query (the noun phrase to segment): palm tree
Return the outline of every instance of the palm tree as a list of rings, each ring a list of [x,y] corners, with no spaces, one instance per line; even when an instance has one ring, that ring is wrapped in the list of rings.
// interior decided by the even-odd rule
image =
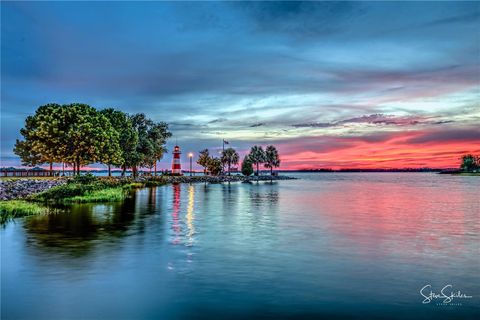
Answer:
[[[271,175],[273,175],[273,168],[275,167],[279,167],[280,163],[280,161],[277,149],[272,145],[270,145],[266,147],[265,154],[265,162],[264,166],[269,169],[270,167]]]
[[[249,156],[249,158],[252,163],[256,165],[256,174],[258,177],[259,173],[259,164],[265,162],[265,153],[262,147],[260,146],[256,146],[256,145],[252,147]]]
[[[230,171],[231,165],[235,165],[238,164],[239,160],[239,156],[237,152],[232,148],[227,148],[222,152],[222,156],[221,159],[222,163],[226,163],[228,168],[228,172],[229,176],[231,174]]]

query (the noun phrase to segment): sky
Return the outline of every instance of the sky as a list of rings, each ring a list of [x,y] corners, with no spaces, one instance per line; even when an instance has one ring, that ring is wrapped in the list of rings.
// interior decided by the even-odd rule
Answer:
[[[168,122],[173,136],[168,145],[170,151],[177,142],[183,151],[184,167],[187,162],[186,154],[208,148],[214,155],[221,151],[223,138],[243,156],[252,145],[276,145],[279,151],[282,169],[332,168],[380,168],[457,167],[462,153],[480,153],[480,2],[135,2],[2,2],[1,8],[1,166],[21,165],[12,149],[26,116],[33,114],[38,106],[49,103],[87,103],[97,108],[114,107],[129,113],[143,112],[153,119]],[[172,155],[168,153],[161,162],[160,168],[170,168]]]

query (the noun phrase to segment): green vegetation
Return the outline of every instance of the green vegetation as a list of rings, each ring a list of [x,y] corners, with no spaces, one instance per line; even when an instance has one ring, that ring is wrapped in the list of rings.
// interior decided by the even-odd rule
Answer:
[[[251,162],[248,156],[249,155],[246,155],[243,160],[241,167],[242,174],[246,176],[249,176],[253,174],[253,167]]]
[[[462,157],[462,161],[460,167],[462,171],[471,173],[476,172],[480,170],[480,156],[475,156],[472,154],[467,154]]]
[[[8,201],[0,201],[0,223],[3,224],[8,221],[14,218],[45,213],[48,213],[48,208],[42,206],[38,204],[25,201],[21,200],[10,200]]]
[[[256,146],[256,145],[252,147],[250,152],[248,156],[249,156],[250,161],[256,166],[256,174],[258,177],[259,173],[259,166],[260,164],[265,162],[265,153],[262,147],[260,146]]]
[[[199,152],[199,156],[197,161],[197,165],[198,164],[204,168],[204,174],[208,173],[207,172],[208,164],[211,158],[209,154],[209,150],[207,149],[205,149]]]
[[[143,183],[138,185],[131,183],[127,180],[111,179],[112,178],[101,179],[89,174],[82,176],[78,176],[71,180],[69,180],[67,184],[51,188],[43,192],[30,196],[29,200],[48,203],[59,203],[66,204],[70,203],[101,202],[119,201],[124,199],[128,195],[128,191],[136,187],[142,187]]]
[[[264,165],[266,168],[270,168],[270,174],[273,175],[273,168],[279,167],[280,163],[280,161],[277,149],[272,145],[270,145],[266,147],[265,154],[265,161]]]
[[[208,162],[208,167],[207,165],[208,170],[212,175],[216,176],[222,173],[222,164],[221,159],[217,158],[210,158]]]
[[[126,196],[126,190],[121,187],[117,187],[113,188],[109,188],[105,189],[88,191],[81,195],[69,197],[63,199],[63,203],[67,204],[68,203],[83,203],[106,202],[112,202],[119,201],[123,200]]]
[[[230,172],[230,170],[232,165],[237,165],[239,161],[239,156],[237,152],[237,151],[232,148],[228,148],[224,150],[223,149],[221,160],[222,164],[226,164],[228,168],[228,175],[232,174]]]
[[[49,163],[52,171],[52,165],[59,162],[72,164],[75,172],[79,175],[81,166],[97,162],[106,164],[110,170],[112,166],[121,166],[124,175],[127,168],[131,168],[135,177],[140,166],[156,168],[156,162],[161,159],[166,151],[165,147],[166,141],[171,135],[165,122],[154,122],[141,113],[132,115],[113,109],[98,110],[88,105],[75,103],[66,105],[50,104],[39,107],[33,116],[28,116],[25,121],[25,127],[20,130],[23,140],[17,140],[14,151],[21,159],[23,164],[32,166]]]
[[[200,156],[196,162],[204,168],[204,173],[206,174],[208,173],[215,176],[221,174],[222,172],[222,159],[211,157],[209,154],[209,149],[205,149],[199,152]]]
[[[260,164],[264,163],[265,167],[270,169],[271,176],[273,173],[273,168],[276,168],[280,166],[280,160],[278,152],[275,146],[271,145],[267,146],[265,152],[261,146],[254,145],[251,149],[249,154],[244,157],[241,167],[242,173],[247,176],[251,175],[253,172],[253,165],[256,165],[256,174],[258,177]],[[222,171],[223,164],[227,165],[229,176],[231,171],[231,166],[239,164],[239,154],[234,148],[228,148],[223,151],[220,159],[211,157],[207,148],[199,152],[199,157],[196,163],[204,168],[204,174],[210,173],[212,175],[219,175]]]

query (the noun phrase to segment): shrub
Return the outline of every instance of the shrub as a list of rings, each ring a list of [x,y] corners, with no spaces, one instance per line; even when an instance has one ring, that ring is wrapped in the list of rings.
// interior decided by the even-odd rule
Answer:
[[[90,184],[95,182],[98,181],[98,178],[96,177],[91,173],[87,173],[86,175],[75,176],[72,180],[68,181],[71,183],[86,184]]]

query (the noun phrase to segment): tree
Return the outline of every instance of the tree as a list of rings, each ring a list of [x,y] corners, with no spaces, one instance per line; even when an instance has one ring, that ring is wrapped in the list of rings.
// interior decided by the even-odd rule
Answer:
[[[164,146],[167,139],[172,135],[168,130],[168,125],[163,122],[156,123],[149,119],[141,112],[130,117],[134,129],[138,135],[138,142],[135,150],[127,155],[126,160],[126,166],[132,168],[133,177],[137,177],[138,167],[141,166],[147,166],[152,167],[163,155],[166,151]]]
[[[166,147],[165,149],[166,140],[173,135],[168,131],[168,125],[163,122],[155,123],[149,128],[148,133],[148,139],[150,140],[152,148],[150,153],[146,157],[146,163],[149,164],[153,163],[155,168],[154,173],[156,176],[157,172],[157,161],[162,160],[163,156],[167,151]]]
[[[248,156],[249,155],[246,155],[243,160],[242,164],[241,165],[241,170],[243,175],[248,176],[252,175],[253,173],[253,167],[251,162]]]
[[[209,150],[207,149],[205,149],[199,152],[199,156],[197,161],[197,165],[198,164],[204,168],[204,174],[206,174],[208,166],[208,164],[211,159],[210,155],[209,154]]]
[[[65,113],[64,122],[68,124],[66,138],[65,142],[61,145],[65,146],[62,151],[63,157],[67,161],[75,163],[77,174],[80,174],[80,170],[81,166],[96,162],[109,161],[116,162],[118,159],[120,147],[118,141],[118,133],[112,126],[108,119],[94,108],[85,104],[71,104],[63,106]]]
[[[256,145],[252,147],[250,152],[249,154],[249,158],[252,163],[252,164],[256,165],[256,174],[258,177],[259,173],[259,166],[260,164],[265,162],[265,153],[262,147]]]
[[[278,152],[275,146],[271,145],[270,145],[266,147],[265,152],[265,162],[264,166],[267,168],[270,168],[270,175],[273,175],[273,168],[279,167],[280,163]]]
[[[231,165],[237,165],[239,161],[239,156],[237,152],[232,148],[226,148],[222,153],[222,155],[221,160],[222,164],[227,164],[228,170],[228,174],[231,175],[230,168],[231,170]]]
[[[208,171],[213,175],[219,175],[222,171],[222,163],[220,159],[218,158],[210,158],[207,165]]]
[[[463,156],[462,157],[462,161],[461,166],[460,166],[463,171],[472,172],[479,168],[480,166],[480,158],[475,156],[471,154],[467,154]]]
[[[136,147],[138,142],[138,133],[134,130],[131,119],[128,114],[118,110],[112,108],[108,108],[100,111],[110,122],[113,127],[119,134],[120,158],[118,162],[107,163],[109,168],[109,176],[111,175],[110,170],[110,165],[121,166],[122,170],[122,175],[124,175],[126,168],[127,160],[130,154],[136,151]]]
[[[61,115],[62,111],[62,106],[55,104],[48,104],[39,107],[33,116],[28,116],[25,121],[25,127],[19,131],[25,140],[17,140],[14,150],[15,154],[19,155],[24,165],[36,165],[46,163],[50,163],[50,170],[52,170],[53,163],[57,161],[62,161],[63,152],[62,143],[65,139],[65,133],[64,126]]]
[[[27,140],[22,140],[16,139],[16,141],[13,152],[21,158],[22,165],[29,166],[34,166],[45,163],[45,159],[43,159],[41,155],[33,151],[33,147],[31,141]]]

